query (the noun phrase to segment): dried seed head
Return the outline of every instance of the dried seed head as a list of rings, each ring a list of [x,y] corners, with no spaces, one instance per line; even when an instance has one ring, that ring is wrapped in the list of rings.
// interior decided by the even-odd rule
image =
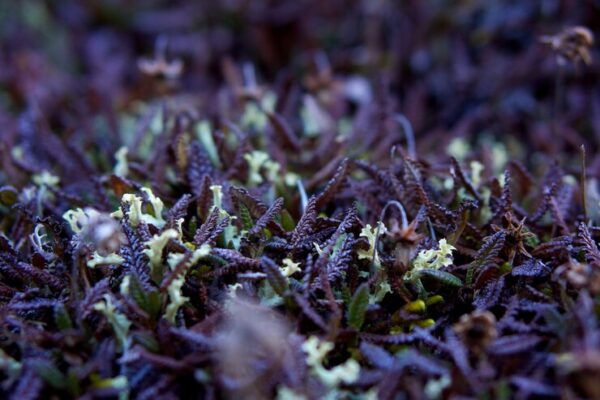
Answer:
[[[497,337],[496,322],[496,318],[491,312],[487,311],[476,310],[470,314],[466,314],[461,317],[458,323],[453,326],[454,330],[466,345],[472,350],[474,354],[479,354]]]
[[[119,223],[107,213],[96,213],[90,217],[87,224],[80,234],[84,242],[91,243],[99,254],[103,256],[118,252],[122,244],[126,243],[126,238]]]
[[[570,284],[574,287],[579,289],[584,287],[588,284],[590,272],[590,268],[588,264],[582,263],[579,262],[570,258],[569,260],[558,267],[555,272],[555,276],[559,276],[566,280]]]
[[[551,36],[545,36],[541,38],[542,43],[549,45],[556,53],[559,64],[563,65],[569,62],[573,62],[576,64],[581,60],[587,65],[591,64],[591,58],[590,49],[594,41],[593,33],[587,28],[580,26],[566,28],[558,34]]]
[[[138,68],[143,73],[153,77],[160,76],[170,79],[175,79],[179,77],[183,71],[183,62],[179,59],[175,59],[171,61],[167,61],[166,53],[167,41],[163,38],[158,38],[155,48],[155,53],[154,58],[142,58],[138,60]]]

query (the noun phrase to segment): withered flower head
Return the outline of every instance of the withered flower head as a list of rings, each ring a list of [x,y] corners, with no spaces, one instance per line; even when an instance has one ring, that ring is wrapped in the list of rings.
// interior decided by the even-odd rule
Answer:
[[[502,231],[506,232],[517,253],[531,257],[525,246],[529,240],[535,238],[535,234],[529,231],[526,226],[526,217],[519,221],[515,217],[511,212],[509,212],[504,214],[504,221],[506,221],[506,226],[504,227],[498,226],[494,224],[491,224],[491,229],[496,232],[500,232]]]
[[[577,262],[579,261],[569,258],[569,260],[558,267],[556,269],[554,272],[555,279],[557,277],[561,277],[567,281],[571,285],[576,288],[580,289],[586,287],[589,281],[590,272],[590,268],[588,264]]]
[[[453,329],[466,345],[472,350],[474,354],[478,354],[484,351],[487,346],[497,337],[496,322],[496,317],[489,311],[476,310],[470,314],[466,314],[461,317],[458,323],[453,326]]]
[[[570,61],[571,62],[577,63],[581,60],[587,65],[591,64],[591,59],[590,48],[592,47],[594,40],[593,34],[588,28],[580,26],[565,28],[562,32],[552,36],[545,36],[541,38],[542,43],[549,45],[556,53],[559,64],[563,65]]]
[[[175,59],[167,62],[166,51],[166,40],[163,38],[159,38],[156,44],[155,53],[153,58],[142,58],[138,60],[138,68],[143,73],[154,77],[157,76],[162,76],[168,79],[174,79],[179,77],[183,71],[183,62],[179,59]]]
[[[417,232],[418,224],[417,220],[413,220],[408,226],[404,227],[400,226],[398,219],[394,219],[390,221],[390,226],[386,233],[392,238],[403,243],[408,244],[416,244],[421,241],[425,236]]]
[[[99,255],[106,255],[118,252],[122,244],[126,243],[126,238],[118,222],[108,214],[104,213],[92,213],[85,227],[81,232],[81,236],[84,241],[93,245]]]

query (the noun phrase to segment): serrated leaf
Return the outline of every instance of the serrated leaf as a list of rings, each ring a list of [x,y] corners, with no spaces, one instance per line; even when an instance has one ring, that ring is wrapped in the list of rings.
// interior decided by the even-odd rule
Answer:
[[[497,355],[511,355],[526,352],[531,350],[541,342],[541,338],[533,335],[517,334],[516,335],[504,336],[495,340],[490,346],[489,349],[490,353]]]
[[[499,231],[487,239],[479,251],[478,251],[474,261],[469,266],[466,277],[466,283],[471,285],[476,268],[477,269],[494,262],[495,259],[504,246],[506,236],[506,232],[502,231]]]
[[[457,277],[450,273],[444,271],[433,269],[423,269],[418,272],[422,276],[431,278],[436,280],[448,286],[461,287],[463,286],[463,282]]]
[[[267,277],[268,282],[278,296],[283,296],[287,290],[288,286],[288,282],[281,272],[280,268],[276,265],[274,261],[267,257],[263,257],[261,260],[261,265]]]
[[[547,269],[545,265],[539,260],[531,259],[520,265],[513,268],[511,272],[512,276],[529,277],[538,277],[542,276],[547,275]]]
[[[505,279],[502,275],[498,280],[494,280],[489,282],[479,290],[475,293],[475,297],[473,301],[473,305],[479,309],[485,309],[491,307],[496,304],[502,293],[504,287]]]
[[[364,322],[365,316],[369,302],[369,290],[367,284],[363,284],[358,287],[353,296],[348,306],[348,325],[353,328],[360,329]]]
[[[252,218],[248,209],[244,204],[240,204],[239,207],[239,215],[242,222],[243,229],[247,231],[249,231],[254,225]]]

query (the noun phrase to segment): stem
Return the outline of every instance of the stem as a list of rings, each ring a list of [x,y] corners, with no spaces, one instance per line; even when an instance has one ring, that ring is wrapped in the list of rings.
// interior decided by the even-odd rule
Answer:
[[[416,150],[414,134],[410,121],[402,114],[396,114],[396,120],[401,126],[403,130],[407,143],[407,151],[411,159],[416,159]]]
[[[384,217],[387,210],[390,206],[394,206],[398,208],[401,214],[402,229],[405,230],[408,228],[408,222],[406,213],[404,208],[401,202],[395,200],[391,200],[385,205],[380,214],[380,218],[378,223],[375,237],[373,255],[371,265],[374,265],[378,250],[378,244],[380,236],[380,229],[381,225],[380,222],[383,222]]]
[[[464,210],[461,214],[461,223],[456,231],[452,234],[450,239],[449,242],[451,245],[456,245],[456,244],[460,238],[467,224],[468,220],[469,211],[468,210]]]
[[[245,86],[253,90],[257,87],[256,75],[254,67],[255,66],[251,63],[248,62],[243,64],[242,71],[244,79]]]
[[[385,218],[385,213],[390,206],[394,206],[398,208],[401,214],[402,229],[404,230],[408,228],[408,224],[407,215],[405,211],[405,209],[400,201],[394,200],[392,200],[387,202],[387,203],[382,210],[381,214],[380,215],[380,220],[383,221],[384,216]]]
[[[430,232],[430,236],[431,238],[434,242],[437,241],[435,233],[432,222],[431,221],[428,217],[427,219],[428,225]]]
[[[581,150],[581,188],[582,204],[584,216],[584,223],[588,223],[587,199],[587,195],[586,184],[587,180],[586,171],[586,154],[585,145],[582,144],[580,148]]]
[[[307,195],[303,184],[300,178],[297,182],[297,186],[299,191],[301,203],[301,211],[303,214],[305,210],[307,205],[308,201]]]

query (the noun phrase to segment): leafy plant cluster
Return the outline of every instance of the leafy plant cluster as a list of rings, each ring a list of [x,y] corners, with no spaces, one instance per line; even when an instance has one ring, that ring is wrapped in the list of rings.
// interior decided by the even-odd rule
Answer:
[[[95,109],[93,97],[64,112],[61,101],[75,96],[76,90],[55,102],[28,80],[5,90],[8,114],[25,104],[0,151],[0,393],[6,398],[268,398],[287,399],[500,398],[598,398],[600,370],[600,298],[599,201],[594,165],[582,151],[582,163],[548,163],[541,168],[518,160],[511,152],[543,157],[545,150],[513,141],[509,146],[492,136],[474,139],[457,128],[451,138],[435,148],[436,134],[416,138],[409,119],[396,111],[392,86],[366,77],[338,73],[322,58],[296,82],[292,78],[265,83],[250,64],[223,62],[223,80],[196,97],[183,89],[185,62],[168,56],[165,43],[159,40],[154,56],[129,66],[144,75],[137,101],[121,99],[118,112]],[[566,33],[547,40],[563,59],[591,60],[587,31],[576,30],[587,44],[582,50]],[[571,145],[578,137],[565,134],[559,150],[547,149],[580,158]],[[470,130],[486,121],[485,110],[461,120]],[[542,144],[547,133],[542,126],[537,132]],[[577,110],[564,113],[579,118]]]

